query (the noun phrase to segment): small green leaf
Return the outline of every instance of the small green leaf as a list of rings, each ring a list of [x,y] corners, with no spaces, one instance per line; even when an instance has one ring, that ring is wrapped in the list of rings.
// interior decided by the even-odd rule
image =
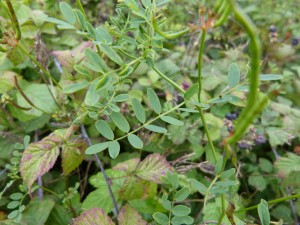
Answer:
[[[147,94],[150,105],[153,110],[158,114],[162,113],[161,112],[161,104],[159,99],[157,95],[153,89],[149,88],[147,90]]]
[[[12,211],[12,212],[8,214],[7,218],[9,219],[13,219],[17,217],[19,213],[19,211],[17,210],[16,210]]]
[[[175,173],[167,172],[167,176],[168,180],[172,186],[174,188],[172,189],[177,189],[179,185],[179,178],[177,174],[178,173]]]
[[[177,205],[171,209],[173,210],[172,211],[175,216],[184,216],[188,215],[191,211],[192,210],[188,207],[184,205]]]
[[[11,201],[7,206],[8,209],[13,209],[19,206],[20,202],[18,201]]]
[[[99,27],[97,28],[96,29],[96,41],[102,43],[110,44],[112,43],[112,39],[111,35],[103,28]]]
[[[146,119],[146,116],[144,108],[141,103],[140,103],[138,99],[134,98],[132,100],[132,106],[136,117],[141,123],[145,123]]]
[[[169,116],[161,116],[160,118],[164,121],[170,124],[178,126],[183,126],[184,124],[183,122],[179,120]]]
[[[85,153],[88,154],[95,154],[100,152],[108,148],[110,142],[105,142],[97,144],[91,146],[86,149]]]
[[[114,49],[108,45],[104,43],[99,43],[100,47],[104,54],[108,56],[111,60],[121,66],[122,65],[125,63],[123,61]]]
[[[21,193],[12,193],[14,194],[10,195],[10,198],[13,200],[20,200],[23,196],[23,194]]]
[[[198,111],[194,109],[186,108],[179,108],[178,110],[185,112],[194,113],[198,113]]]
[[[278,80],[282,79],[283,77],[282,75],[270,74],[261,74],[259,78],[261,81],[265,81]]]
[[[77,9],[74,9],[74,11],[77,16],[77,18],[80,24],[81,30],[84,31],[86,30],[86,21],[84,16],[82,12]]]
[[[228,75],[227,80],[228,78],[228,83],[231,88],[237,86],[239,84],[240,78],[240,71],[238,65],[236,63],[232,63],[234,64],[231,64],[229,68]]]
[[[177,216],[173,217],[171,221],[172,225],[177,225],[186,224],[188,225],[193,224],[194,220],[191,216],[175,217]]]
[[[154,125],[146,125],[145,128],[151,131],[158,133],[166,133],[167,131],[167,129]]]
[[[89,82],[85,81],[81,81],[83,82],[69,84],[69,85],[64,86],[63,91],[64,93],[69,94],[74,93],[85,88],[89,85]]]
[[[117,112],[112,112],[111,115],[111,117],[116,126],[122,131],[127,133],[128,131],[129,133],[130,127],[128,121],[126,119],[121,113]]]
[[[59,5],[60,10],[62,14],[67,21],[68,22],[71,24],[74,24],[76,22],[76,18],[74,14],[71,6],[65,2],[61,2]]]
[[[28,135],[26,135],[23,140],[23,144],[25,148],[29,145],[30,141],[30,136]]]
[[[128,101],[129,97],[129,95],[127,94],[121,94],[119,95],[115,97],[114,96],[114,101],[117,102],[123,102]]]
[[[113,141],[109,143],[109,147],[108,148],[110,157],[114,159],[119,155],[120,149],[120,145],[118,141]]]
[[[164,214],[160,212],[157,212],[152,215],[153,218],[158,224],[163,225],[169,224],[168,223],[168,216],[167,216]]]
[[[220,103],[224,103],[232,100],[232,97],[227,95],[220,97],[215,99],[211,101],[209,102],[211,103],[215,103],[213,104]]]
[[[114,138],[114,134],[112,130],[106,121],[102,120],[97,120],[95,124],[96,128],[100,133],[101,134],[106,138],[110,140],[113,140]]]
[[[187,187],[183,187],[183,188],[176,192],[174,197],[175,201],[179,202],[183,201],[189,196],[190,192],[188,188]]]
[[[137,135],[133,134],[129,134],[128,136],[128,140],[129,142],[134,148],[141,149],[143,148],[143,142]]]
[[[99,71],[107,71],[107,67],[104,61],[99,55],[100,54],[98,54],[90,48],[87,48],[84,52],[85,55],[87,59],[87,61],[97,68],[96,70]]]
[[[235,172],[236,170],[234,168],[230,168],[232,169],[227,170],[223,172],[222,172],[220,177],[224,179],[224,178],[228,178],[232,176]]]
[[[191,182],[192,188],[196,189],[196,190],[202,194],[206,194],[207,190],[207,187],[206,189],[205,185],[198,181],[194,179],[191,179]]]
[[[166,199],[162,199],[161,202],[161,203],[166,210],[170,210],[171,208],[171,202],[170,201]]]
[[[195,84],[194,84],[185,92],[184,97],[186,99],[191,99],[194,95],[195,94],[197,93],[199,88],[199,84],[197,83]]]
[[[270,223],[270,216],[268,208],[265,204],[264,200],[261,200],[261,202],[258,206],[258,214],[262,225],[269,225]]]
[[[223,164],[223,157],[219,157],[216,164],[215,169],[215,174],[219,174],[221,172]]]

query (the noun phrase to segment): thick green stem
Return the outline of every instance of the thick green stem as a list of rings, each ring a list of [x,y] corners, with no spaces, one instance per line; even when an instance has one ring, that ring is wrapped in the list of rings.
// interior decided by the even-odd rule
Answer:
[[[200,42],[200,44],[198,56],[198,101],[201,102],[201,98],[202,82],[202,61],[204,46],[206,34],[206,29],[203,29],[202,32]]]

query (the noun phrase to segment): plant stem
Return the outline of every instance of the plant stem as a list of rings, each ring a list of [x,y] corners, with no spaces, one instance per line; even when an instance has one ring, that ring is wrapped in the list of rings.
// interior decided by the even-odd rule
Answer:
[[[285,201],[293,199],[300,198],[300,194],[294,194],[296,195],[292,195],[276,199],[268,201],[266,202],[270,205]],[[246,208],[240,209],[235,211],[234,213],[238,213],[246,211],[252,210],[257,208],[259,204]]]
[[[206,34],[206,30],[205,27],[202,31],[200,42],[200,44],[198,56],[198,102],[202,103],[201,102],[201,98],[202,82],[202,61],[204,46]]]
[[[15,12],[10,1],[11,0],[5,0],[9,10],[10,14],[11,20],[16,31],[16,36],[17,40],[20,40],[21,38],[21,32],[18,20],[15,14]]]
[[[97,154],[94,154],[94,156],[99,167],[104,177],[107,187],[109,191],[109,194],[112,200],[116,214],[118,215],[119,213],[119,211],[116,200],[114,196],[113,192],[111,188],[110,182],[105,171],[102,163],[100,159]],[[87,142],[89,146],[93,145],[87,133],[83,124],[81,126],[81,131],[83,136]]]

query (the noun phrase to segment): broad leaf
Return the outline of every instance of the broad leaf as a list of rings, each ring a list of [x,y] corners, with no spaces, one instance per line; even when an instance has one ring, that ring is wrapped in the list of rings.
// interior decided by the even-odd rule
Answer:
[[[159,154],[152,154],[148,156],[147,156],[138,166],[136,170],[136,175],[142,179],[157,183],[161,183],[161,178],[166,175],[167,171],[170,171],[171,167],[169,163],[167,161],[165,157]]]
[[[185,124],[181,121],[172,117],[168,116],[161,116],[160,118],[164,121],[170,124],[180,126],[184,125]]]
[[[74,24],[76,22],[76,18],[75,14],[74,14],[71,6],[65,2],[61,2],[59,5],[60,10],[62,13],[67,22],[71,23],[69,24]]]
[[[149,88],[147,90],[147,95],[151,108],[158,114],[160,114],[162,109],[161,108],[161,104],[159,99],[157,95],[153,89]]]
[[[129,132],[130,128],[129,124],[125,117],[120,113],[116,112],[112,112],[111,115],[111,117],[116,126],[122,131],[125,132]]]
[[[94,208],[85,212],[80,216],[74,219],[73,220],[71,224],[74,225],[96,225],[94,224],[101,225],[115,225],[115,224],[105,213],[103,209],[95,208]]]
[[[25,149],[21,159],[20,170],[22,177],[24,181],[30,190],[33,183],[38,177],[43,175],[51,169],[56,161],[59,154],[59,147],[63,141],[62,137],[52,134],[45,138],[40,141],[31,144]]]
[[[146,117],[145,110],[141,103],[140,103],[138,99],[134,98],[132,100],[132,105],[134,112],[134,113],[136,117],[141,123],[145,123],[146,119]]]
[[[108,147],[110,143],[111,142],[104,142],[102,143],[96,144],[88,147],[85,152],[85,154],[95,154],[100,152],[108,148]]]
[[[128,140],[129,142],[134,148],[141,149],[143,148],[143,142],[137,135],[133,134],[129,134],[128,136]]]
[[[119,225],[134,225],[132,224],[141,225],[147,225],[148,223],[142,219],[141,215],[134,209],[128,205],[124,205],[120,210],[120,212],[118,216],[118,221]]]
[[[101,134],[106,138],[110,140],[113,140],[114,138],[114,134],[112,130],[107,122],[103,120],[97,120],[95,124],[96,128],[100,133]]]
[[[228,83],[231,88],[237,86],[239,84],[240,78],[240,71],[238,65],[236,63],[232,63],[234,64],[231,64],[229,68],[228,75],[227,80],[228,78]]]
[[[85,141],[78,139],[74,139],[76,140],[71,140],[62,145],[62,166],[64,175],[67,175],[75,169],[81,164],[84,159],[84,152],[86,148],[86,144],[87,145]]]
[[[125,63],[123,61],[114,49],[108,45],[104,43],[99,43],[100,47],[104,54],[108,56],[111,60],[121,66],[122,65]]]
[[[110,143],[108,147],[109,154],[111,158],[115,159],[119,154],[120,150],[120,145],[118,141],[114,141],[110,142]]]
[[[145,128],[151,131],[158,133],[166,133],[167,131],[167,129],[154,125],[146,125]]]

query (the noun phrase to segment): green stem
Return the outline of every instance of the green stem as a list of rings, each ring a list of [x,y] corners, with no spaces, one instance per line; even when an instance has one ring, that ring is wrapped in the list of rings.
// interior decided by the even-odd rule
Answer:
[[[220,217],[218,221],[218,224],[216,225],[221,225],[226,212],[225,205],[225,196],[223,193],[221,196],[222,210],[222,212]]]
[[[137,132],[146,126],[154,122],[160,118],[160,117],[168,114],[174,111],[184,105],[186,103],[185,101],[181,103],[175,107],[174,107],[171,109],[159,115],[145,123],[143,125],[136,129],[130,132],[123,136],[116,139],[115,141],[117,141],[125,138],[130,134],[136,133]]]
[[[202,61],[204,46],[206,34],[206,29],[203,29],[202,31],[200,43],[198,58],[198,102],[202,103],[201,102],[201,98],[202,82]]]
[[[16,31],[16,33],[17,37],[16,35],[17,40],[20,40],[21,38],[21,32],[18,20],[15,14],[15,12],[10,1],[11,0],[5,0],[9,10],[10,14],[11,20]]]
[[[294,194],[296,195],[292,195],[276,199],[268,201],[267,203],[270,205],[285,201],[287,201],[293,199],[300,198],[300,194]],[[240,209],[235,211],[234,213],[238,213],[246,211],[252,210],[257,208],[259,204],[246,208]]]
[[[203,212],[205,210],[206,204],[209,196],[209,192],[210,190],[217,181],[218,180],[220,175],[217,175],[210,184],[207,190],[207,192],[205,196],[204,201]]]

